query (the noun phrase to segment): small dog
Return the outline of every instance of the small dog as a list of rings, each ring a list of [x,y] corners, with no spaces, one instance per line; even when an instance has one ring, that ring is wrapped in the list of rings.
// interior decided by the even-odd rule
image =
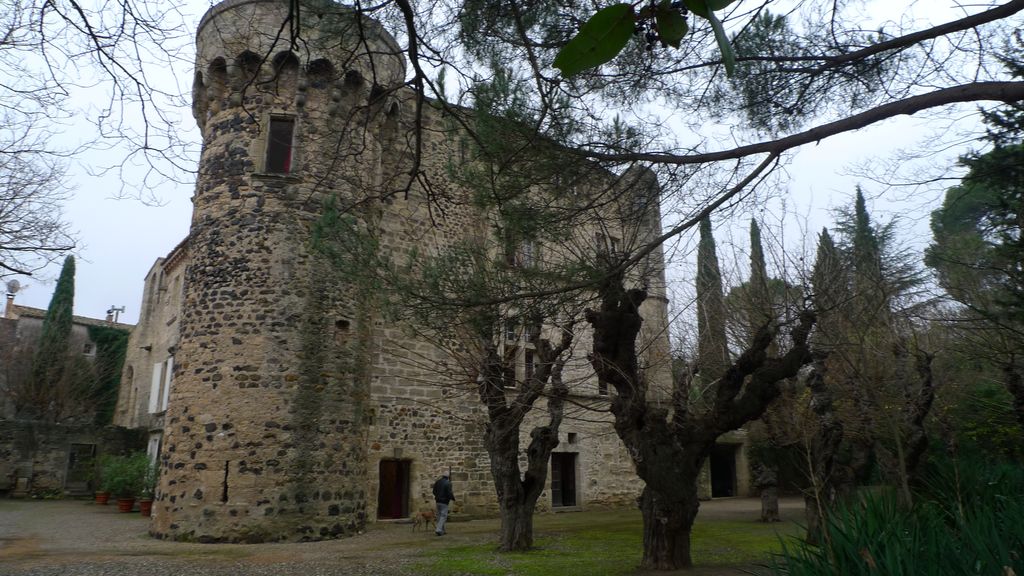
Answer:
[[[414,531],[421,527],[425,530],[431,529],[436,521],[436,515],[434,510],[421,510],[414,513],[411,517],[413,528]]]

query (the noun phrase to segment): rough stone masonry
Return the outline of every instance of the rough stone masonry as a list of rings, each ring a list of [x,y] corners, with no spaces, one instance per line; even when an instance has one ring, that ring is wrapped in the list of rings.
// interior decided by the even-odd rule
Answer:
[[[160,457],[161,475],[151,532],[158,537],[202,541],[251,542],[332,538],[359,532],[368,520],[393,518],[430,505],[430,485],[440,471],[451,468],[457,499],[456,516],[495,513],[495,494],[482,441],[485,418],[471,385],[430,372],[443,362],[444,351],[375,311],[366,293],[310,250],[310,231],[331,196],[353,208],[364,224],[380,230],[381,249],[399,255],[437,249],[483,229],[482,220],[470,203],[447,200],[442,220],[433,216],[424,190],[414,184],[408,194],[383,194],[409,173],[413,156],[415,94],[405,86],[405,61],[399,45],[378,23],[323,0],[303,4],[299,43],[289,45],[288,2],[277,0],[227,0],[211,8],[199,23],[192,109],[203,138],[179,313],[180,330]],[[641,487],[604,410],[608,404],[587,369],[588,334],[578,336],[572,376],[574,405],[599,408],[563,423],[555,489],[563,501],[543,500],[542,507],[632,505]],[[669,390],[667,306],[660,253],[651,256],[650,298],[645,305],[645,360],[653,390]],[[445,182],[462,151],[458,128],[435,107],[426,106],[421,124],[423,167],[434,182]],[[465,197],[469,192],[450,183],[449,198]],[[658,234],[657,214],[648,219],[646,234]],[[656,184],[643,179],[645,194],[656,194]]]

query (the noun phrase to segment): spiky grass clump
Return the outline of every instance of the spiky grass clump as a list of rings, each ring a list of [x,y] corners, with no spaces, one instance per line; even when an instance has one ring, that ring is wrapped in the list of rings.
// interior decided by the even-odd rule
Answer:
[[[786,543],[782,553],[774,558],[771,568],[775,576],[870,575],[905,576],[1024,575],[1024,466],[962,462],[944,462],[932,467],[928,482],[917,494],[913,506],[902,505],[894,492],[870,493],[834,510],[825,526],[819,547],[801,541]]]

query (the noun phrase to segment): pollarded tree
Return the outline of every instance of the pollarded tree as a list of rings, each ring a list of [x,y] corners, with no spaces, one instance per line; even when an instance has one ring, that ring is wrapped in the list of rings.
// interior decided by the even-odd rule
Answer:
[[[644,540],[643,567],[650,569],[676,569],[692,565],[690,535],[699,507],[697,483],[700,472],[718,437],[762,415],[769,404],[779,395],[779,382],[795,375],[810,358],[808,338],[814,320],[812,312],[804,312],[789,334],[791,344],[785,354],[769,358],[767,351],[777,339],[780,327],[772,322],[763,325],[747,347],[725,367],[704,409],[691,403],[690,380],[686,377],[675,380],[669,407],[656,401],[638,363],[636,343],[643,322],[638,310],[648,295],[643,286],[630,287],[624,275],[611,271],[599,287],[600,307],[588,310],[586,317],[594,332],[592,364],[599,380],[615,390],[611,406],[616,431],[631,457],[638,475],[645,483],[640,502],[643,519]]]

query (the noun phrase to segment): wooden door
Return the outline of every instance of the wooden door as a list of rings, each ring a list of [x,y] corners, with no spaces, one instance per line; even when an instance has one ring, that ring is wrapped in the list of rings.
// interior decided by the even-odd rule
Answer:
[[[410,461],[404,460],[380,460],[379,471],[378,509],[377,515],[378,519],[394,519],[405,518],[409,516],[409,495]]]

